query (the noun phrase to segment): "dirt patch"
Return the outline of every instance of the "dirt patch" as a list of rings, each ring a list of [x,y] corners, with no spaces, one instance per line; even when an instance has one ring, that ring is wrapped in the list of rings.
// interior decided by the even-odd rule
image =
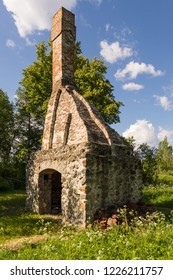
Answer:
[[[102,208],[100,209],[96,212],[94,221],[93,225],[98,224],[96,225],[98,225],[100,229],[106,229],[114,226],[117,225],[128,223],[134,218],[134,216],[138,217],[139,216],[145,217],[147,213],[152,213],[156,211],[156,209],[154,206],[140,202],[139,203],[129,204],[120,208],[115,206],[111,206],[106,208]],[[88,225],[91,226],[93,226],[92,225]]]
[[[46,234],[44,235],[36,235],[28,237],[25,237],[17,239],[10,240],[6,241],[2,244],[0,244],[0,249],[15,250],[21,249],[23,247],[27,244],[33,244],[41,242],[48,239],[50,237]]]

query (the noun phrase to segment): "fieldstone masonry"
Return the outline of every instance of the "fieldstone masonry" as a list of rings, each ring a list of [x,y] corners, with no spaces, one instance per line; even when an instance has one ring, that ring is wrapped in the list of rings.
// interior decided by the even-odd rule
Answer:
[[[93,220],[95,212],[100,208],[115,205],[121,205],[130,202],[136,202],[140,200],[141,196],[141,187],[142,183],[141,166],[139,160],[132,155],[131,151],[119,135],[110,127],[106,124],[94,107],[87,102],[77,91],[74,84],[73,74],[75,42],[76,32],[74,21],[74,15],[62,7],[53,18],[52,33],[53,55],[53,89],[48,106],[42,142],[42,147],[40,151],[33,153],[27,167],[27,208],[38,213],[55,213],[62,212],[63,223],[68,224],[73,224],[81,227],[85,227],[89,221]]]

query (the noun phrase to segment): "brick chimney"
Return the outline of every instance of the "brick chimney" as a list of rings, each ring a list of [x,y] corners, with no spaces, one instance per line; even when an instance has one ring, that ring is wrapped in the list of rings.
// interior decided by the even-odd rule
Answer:
[[[74,84],[74,63],[75,43],[76,35],[75,18],[74,14],[62,7],[58,12],[54,15],[52,25],[52,31],[51,36],[53,52],[53,58],[52,81],[52,86],[54,91],[57,81],[59,85]]]

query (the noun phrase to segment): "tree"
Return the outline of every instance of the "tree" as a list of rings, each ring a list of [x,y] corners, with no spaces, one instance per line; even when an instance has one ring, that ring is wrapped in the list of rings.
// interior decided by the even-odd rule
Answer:
[[[46,113],[48,101],[52,91],[52,53],[50,43],[49,41],[47,45],[45,45],[44,41],[37,45],[36,46],[36,59],[33,63],[23,70],[23,77],[20,83],[21,87],[19,88],[17,93],[18,101],[24,103],[17,104],[20,108],[22,107],[26,112],[31,113],[39,120],[44,121],[44,117]]]
[[[132,150],[134,155],[136,154],[135,149],[136,151],[136,145],[135,140],[133,136],[127,137],[123,137],[122,135],[122,137],[126,144],[129,148],[130,149]]]
[[[81,95],[83,95],[86,100],[94,105],[101,114],[105,121],[110,124],[120,122],[119,115],[120,111],[119,110],[120,106],[124,104],[123,103],[115,100],[113,93],[113,87],[108,79],[106,79],[107,68],[104,64],[103,60],[95,57],[91,60],[83,56],[81,50],[79,42],[77,43],[76,48],[75,71],[75,83]]]
[[[16,159],[21,163],[25,163],[28,159],[31,152],[40,148],[41,140],[43,129],[44,121],[47,108],[48,101],[51,94],[52,88],[52,54],[50,45],[50,41],[46,46],[44,42],[42,42],[36,46],[36,59],[33,63],[23,70],[23,77],[20,83],[21,87],[17,91],[16,107],[15,120],[15,143],[14,143]]]
[[[95,58],[92,61],[82,56],[81,51],[80,45],[78,42],[76,45],[75,68],[75,83],[81,94],[91,103],[99,110],[105,120],[110,124],[114,123],[119,122],[119,107],[124,104],[120,102],[116,101],[113,95],[113,87],[105,76],[107,71],[107,66],[105,66],[103,60]],[[35,61],[25,69],[23,71],[23,78],[20,83],[21,87],[18,91],[18,99],[24,99],[25,103],[24,105],[27,111],[34,114],[36,116],[43,117],[44,118],[47,108],[48,101],[52,90],[52,52],[50,42],[46,45],[42,42],[36,46],[36,55],[37,57]]]
[[[18,99],[16,103],[17,111],[16,109],[15,118],[15,137],[13,147],[14,147],[15,159],[19,162],[25,162],[27,161],[29,157],[31,152],[39,149],[40,147],[41,139],[43,128],[43,119],[41,118],[36,118],[33,113],[28,112],[28,111],[23,103],[23,99]]]
[[[36,46],[36,60],[23,71],[23,77],[20,83],[21,87],[17,90],[16,113],[16,153],[18,158],[22,161],[26,162],[31,151],[39,149],[41,143],[41,139],[47,106],[52,90],[52,51],[50,41],[47,45],[43,42],[42,42]],[[105,120],[110,124],[119,121],[119,108],[122,103],[115,101],[113,94],[113,87],[105,77],[107,69],[103,62],[103,60],[94,58],[92,61],[82,56],[81,52],[80,43],[76,44],[75,69],[75,83],[81,94],[99,110]]]
[[[13,129],[14,124],[13,111],[13,106],[8,97],[6,93],[4,93],[0,88],[0,191],[5,190],[10,188],[11,187],[10,183],[8,179],[11,175],[11,151],[13,139],[14,135],[13,134],[14,130]]]
[[[134,156],[140,159],[142,167],[143,183],[146,185],[154,183],[157,181],[157,166],[156,157],[157,149],[153,147],[151,147],[146,143],[144,143],[138,146],[136,145],[135,140],[133,137],[124,138],[124,139],[126,142],[126,143],[132,151]]]
[[[157,162],[157,164],[159,172],[164,172],[169,170],[173,170],[173,147],[170,145],[169,145],[167,137],[165,136],[164,140],[159,142],[157,153],[157,158],[156,156]]]
[[[0,88],[0,161],[3,162],[7,162],[9,158],[12,144],[13,138],[13,126],[14,122],[13,113],[13,106],[8,97],[6,93],[4,93]]]
[[[143,180],[144,184],[151,184],[156,182],[157,180],[157,168],[156,155],[157,149],[152,147],[152,148],[148,145],[145,143],[139,146],[136,151],[139,158],[140,158],[142,165]]]

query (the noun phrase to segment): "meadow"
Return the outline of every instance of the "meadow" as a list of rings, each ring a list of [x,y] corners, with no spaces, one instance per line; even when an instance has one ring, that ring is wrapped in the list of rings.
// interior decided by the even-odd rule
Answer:
[[[61,224],[61,216],[41,215],[30,213],[25,211],[25,201],[26,195],[24,191],[11,191],[7,193],[0,193],[0,260],[53,260],[109,260],[113,259],[124,260],[156,260],[161,259],[169,260],[173,259],[173,187],[165,185],[156,187],[152,186],[143,188],[143,201],[146,205],[142,212],[124,206],[118,209],[116,215],[117,223],[106,228],[102,228],[100,223],[90,225],[86,230],[80,230],[73,227],[66,227]]]

